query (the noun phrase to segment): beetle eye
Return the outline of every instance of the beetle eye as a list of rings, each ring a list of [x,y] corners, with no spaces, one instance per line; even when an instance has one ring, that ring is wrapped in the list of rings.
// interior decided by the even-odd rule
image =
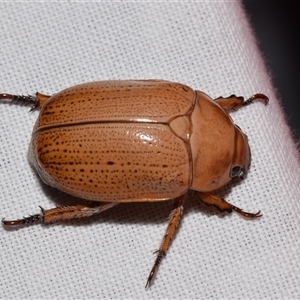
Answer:
[[[236,166],[232,168],[231,173],[231,177],[233,178],[239,176],[240,178],[243,174],[243,170],[242,167],[238,166]]]

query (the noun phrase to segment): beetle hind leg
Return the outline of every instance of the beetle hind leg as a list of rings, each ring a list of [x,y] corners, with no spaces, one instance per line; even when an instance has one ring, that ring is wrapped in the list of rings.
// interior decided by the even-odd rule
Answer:
[[[216,195],[208,193],[202,192],[196,192],[197,195],[201,201],[210,206],[213,206],[217,208],[221,211],[223,212],[225,211],[231,213],[232,211],[236,211],[236,212],[244,217],[249,218],[257,218],[262,216],[259,210],[257,213],[252,213],[246,212],[239,208],[227,202],[227,201],[220,197]]]
[[[161,243],[160,248],[156,251],[153,253],[157,253],[157,256],[153,266],[148,277],[145,288],[151,287],[150,286],[154,278],[162,259],[166,254],[166,252],[170,244],[171,240],[178,225],[183,212],[183,208],[185,196],[184,195],[175,199],[174,208],[171,213],[169,217],[169,220],[168,225]]]
[[[4,93],[0,94],[0,100],[6,100],[10,102],[12,104],[25,105],[29,105],[31,106],[31,110],[38,109],[40,109],[43,105],[51,96],[45,95],[38,92],[37,92],[35,96],[29,95],[13,95]]]
[[[254,101],[259,100],[263,101],[265,105],[267,104],[269,100],[268,97],[263,94],[258,94],[260,93],[256,94],[255,94],[251,97],[245,101],[244,98],[245,97],[240,97],[233,95],[230,96],[225,98],[223,97],[219,97],[214,100],[216,103],[224,109],[229,110],[236,110],[243,106],[249,105],[250,104]]]
[[[41,207],[41,213],[20,219],[14,220],[8,220],[2,219],[2,224],[5,226],[31,225],[32,224],[40,221],[44,223],[54,222],[59,221],[72,219],[77,218],[88,217],[95,214],[98,214],[118,204],[114,202],[103,202],[95,206],[78,205],[70,206],[66,206],[58,207],[47,210]]]

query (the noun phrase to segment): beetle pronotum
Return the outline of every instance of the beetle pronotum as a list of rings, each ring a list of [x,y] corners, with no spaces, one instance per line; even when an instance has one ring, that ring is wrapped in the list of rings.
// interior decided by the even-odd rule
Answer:
[[[166,232],[157,253],[157,257],[147,279],[146,287],[150,286],[162,258],[166,253],[171,239],[183,213],[185,196],[188,190],[193,190],[204,203],[217,207],[221,211],[236,212],[245,217],[256,218],[261,216],[260,211],[256,213],[248,213],[233,205],[213,193],[236,177],[241,177],[250,165],[250,151],[246,135],[234,124],[227,111],[234,110],[260,99],[267,105],[268,99],[264,94],[255,94],[246,101],[241,97],[231,96],[227,98],[220,97],[214,100],[201,91],[195,91],[186,85],[160,80],[127,80],[123,81],[108,81],[85,83],[64,90],[52,96],[45,95],[38,93],[34,96],[19,96],[8,94],[0,94],[0,99],[18,103],[31,105],[33,109],[40,109],[40,113],[33,130],[29,151],[29,160],[45,183],[72,195],[88,200],[95,201],[95,205],[81,205],[57,207],[52,209],[41,209],[41,213],[17,220],[1,220],[4,226],[30,224],[40,220],[44,223],[88,216],[99,213],[123,202],[137,202],[174,200],[174,208],[170,215]]]

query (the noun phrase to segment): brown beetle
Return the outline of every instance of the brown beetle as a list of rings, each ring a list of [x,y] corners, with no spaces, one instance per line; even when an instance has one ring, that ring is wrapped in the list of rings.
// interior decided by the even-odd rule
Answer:
[[[174,209],[170,215],[169,222],[154,264],[145,286],[149,287],[165,253],[183,212],[185,194],[189,189],[193,190],[204,203],[217,207],[220,211],[237,212],[243,216],[251,218],[260,217],[260,213],[247,213],[211,192],[220,188],[236,177],[241,177],[248,169],[250,162],[250,151],[246,135],[235,125],[226,111],[246,105],[257,99],[263,100],[267,105],[268,99],[264,94],[256,94],[246,101],[241,97],[231,96],[227,98],[220,97],[214,100],[201,91],[195,91],[186,85],[160,80],[128,80],[124,81],[106,81],[81,84],[64,90],[52,96],[48,96],[38,93],[34,96],[18,96],[7,94],[0,94],[0,99],[29,104],[41,110],[33,131],[29,149],[29,159],[44,182],[69,194],[88,200],[97,201],[97,205],[90,206],[84,205],[58,207],[47,210],[40,208],[42,213],[18,220],[2,220],[3,224],[8,226],[32,223],[36,221],[49,222],[84,217],[99,213],[119,203],[174,200]]]

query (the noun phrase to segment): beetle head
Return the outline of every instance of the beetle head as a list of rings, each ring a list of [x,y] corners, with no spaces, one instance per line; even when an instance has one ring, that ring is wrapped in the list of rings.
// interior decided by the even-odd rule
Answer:
[[[236,124],[235,127],[235,149],[232,161],[230,176],[231,178],[238,177],[242,178],[243,174],[247,171],[250,165],[250,161],[251,155],[247,137]]]

